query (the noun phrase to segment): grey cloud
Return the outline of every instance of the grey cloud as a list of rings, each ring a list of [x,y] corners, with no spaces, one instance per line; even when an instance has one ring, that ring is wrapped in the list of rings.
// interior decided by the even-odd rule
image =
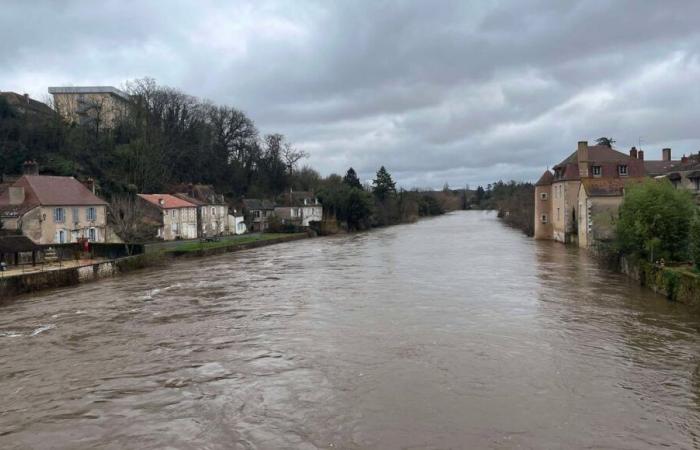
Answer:
[[[281,131],[312,155],[309,162],[325,174],[344,171],[352,164],[367,179],[383,163],[404,186],[477,185],[501,179],[535,180],[544,168],[568,156],[578,140],[612,134],[622,148],[637,144],[641,136],[651,157],[664,145],[678,145],[677,154],[700,150],[697,119],[700,37],[696,22],[700,14],[700,3],[687,1],[615,0],[532,0],[407,2],[403,1],[350,1],[332,2],[306,1],[174,2],[4,2],[0,20],[0,89],[26,92],[43,99],[48,85],[66,83],[118,84],[130,78],[148,76],[192,94],[239,107],[249,113],[263,132]]]

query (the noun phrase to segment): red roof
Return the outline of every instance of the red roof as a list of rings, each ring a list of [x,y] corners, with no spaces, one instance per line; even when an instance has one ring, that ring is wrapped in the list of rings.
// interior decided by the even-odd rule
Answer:
[[[554,177],[550,170],[546,170],[537,182],[535,186],[551,185],[554,179]]]
[[[107,203],[95,195],[79,181],[72,177],[47,176],[39,175],[24,175],[11,185],[14,187],[23,187],[25,192],[25,198],[21,209],[26,210],[39,205],[56,206],[84,206],[107,205]],[[0,196],[0,207],[10,205],[9,198],[9,191],[5,191]]]
[[[173,195],[167,194],[138,194],[139,197],[152,204],[162,209],[167,209],[196,207],[196,205]]]

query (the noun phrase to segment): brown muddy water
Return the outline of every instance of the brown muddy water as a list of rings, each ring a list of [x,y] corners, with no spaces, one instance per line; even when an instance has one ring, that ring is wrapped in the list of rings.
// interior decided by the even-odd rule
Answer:
[[[206,259],[181,261],[166,269],[147,270],[116,279],[24,297],[0,307],[0,449],[85,449],[408,448],[612,448],[617,449],[700,448],[700,320],[685,309],[606,271],[581,252],[556,244],[535,242],[499,223],[491,213],[465,212],[366,233],[296,242]]]

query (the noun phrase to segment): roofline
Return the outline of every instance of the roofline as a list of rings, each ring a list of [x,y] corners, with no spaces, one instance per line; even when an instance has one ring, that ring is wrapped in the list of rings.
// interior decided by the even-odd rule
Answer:
[[[130,96],[126,93],[112,86],[64,86],[62,87],[49,87],[47,91],[51,94],[90,94],[107,93],[115,95],[122,98],[127,101],[130,100]]]

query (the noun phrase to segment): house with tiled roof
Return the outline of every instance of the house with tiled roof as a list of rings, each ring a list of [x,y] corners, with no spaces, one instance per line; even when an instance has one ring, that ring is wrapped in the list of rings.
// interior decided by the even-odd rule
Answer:
[[[56,114],[54,110],[44,103],[31,98],[28,94],[19,94],[14,92],[6,91],[4,92],[0,92],[0,97],[4,99],[13,109],[21,114],[47,117],[48,118],[52,117]]]
[[[547,170],[537,182],[535,188],[535,239],[550,239],[565,243],[578,243],[583,246],[588,246],[590,242],[587,238],[595,225],[592,221],[593,217],[589,212],[594,203],[615,203],[619,206],[622,200],[623,185],[629,180],[643,179],[646,175],[644,160],[639,158],[639,152],[633,147],[627,155],[606,145],[589,146],[587,141],[580,141],[576,150],[560,163],[554,166],[552,171]],[[608,188],[606,195],[598,195],[604,192],[595,188],[604,186]],[[604,197],[608,200],[598,200]]]
[[[198,237],[209,237],[227,234],[230,234],[228,217],[229,211],[223,195],[217,193],[213,186],[200,184],[189,184],[177,186],[175,196],[197,205]]]
[[[33,173],[24,175],[7,188],[0,196],[0,217],[4,229],[17,230],[37,244],[61,244],[78,242],[82,239],[87,239],[91,242],[105,242],[107,237],[107,203],[73,177],[46,176]]]
[[[291,189],[288,193],[281,195],[275,207],[275,214],[283,223],[306,227],[310,226],[311,222],[321,222],[323,217],[323,211],[321,203],[313,192],[303,191],[292,191]]]
[[[254,231],[266,231],[269,227],[270,220],[275,216],[275,203],[269,199],[244,198],[242,202],[248,228]]]
[[[165,240],[188,239],[193,239],[198,238],[197,205],[191,202],[173,195],[167,194],[138,194],[138,197],[144,206],[145,213],[148,220],[154,223],[157,227],[157,238]]]

